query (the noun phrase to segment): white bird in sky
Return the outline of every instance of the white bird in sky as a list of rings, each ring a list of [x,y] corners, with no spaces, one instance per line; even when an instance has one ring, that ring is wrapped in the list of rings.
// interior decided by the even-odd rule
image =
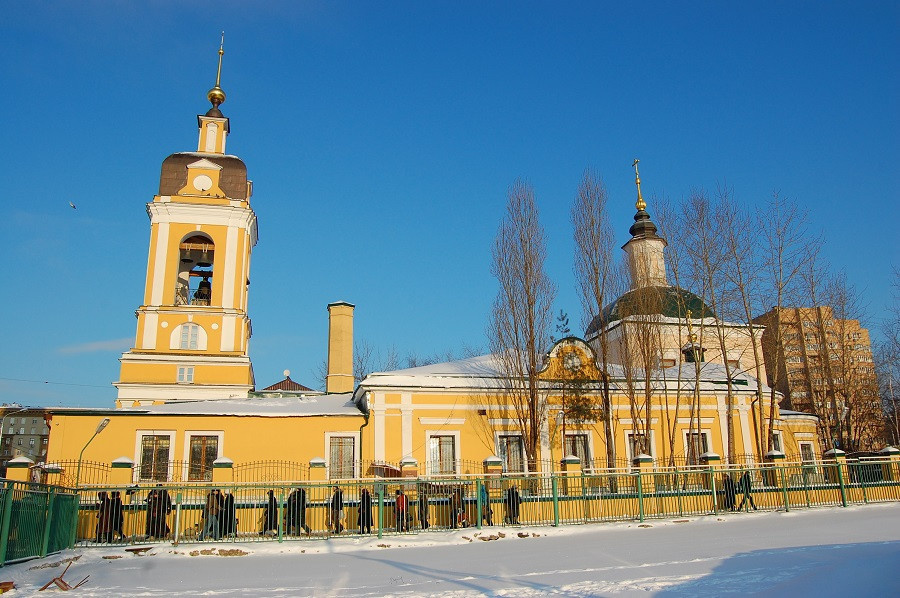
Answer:
[[[77,209],[75,205],[72,201],[67,202],[72,209]]]

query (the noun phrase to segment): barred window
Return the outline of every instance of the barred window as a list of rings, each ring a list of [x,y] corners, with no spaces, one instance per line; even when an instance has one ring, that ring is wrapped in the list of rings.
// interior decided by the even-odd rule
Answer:
[[[429,473],[433,475],[447,475],[456,473],[456,454],[455,437],[447,435],[429,437]]]
[[[140,475],[141,481],[151,481],[164,482],[168,480],[168,470],[171,438],[167,435],[143,435],[141,442],[141,452]]]
[[[199,435],[190,437],[189,467],[188,478],[189,481],[212,481],[212,475],[213,463],[218,457],[218,436],[214,435]]]
[[[333,479],[348,479],[354,477],[355,448],[355,439],[351,436],[330,437],[329,446],[329,476]]]

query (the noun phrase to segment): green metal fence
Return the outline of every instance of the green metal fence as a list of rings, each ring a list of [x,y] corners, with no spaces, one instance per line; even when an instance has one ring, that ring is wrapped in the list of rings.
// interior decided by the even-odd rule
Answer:
[[[57,486],[21,482],[3,481],[0,490],[0,508],[2,508],[2,522],[0,522],[0,564],[42,556],[71,546],[70,534],[75,520],[77,500],[77,494],[72,490]]]
[[[151,542],[193,543],[201,541],[244,542],[324,539],[335,536],[403,534],[468,527],[551,526],[714,514],[734,510],[776,511],[900,500],[900,462],[883,459],[862,459],[840,463],[836,461],[727,467],[723,466],[617,470],[586,470],[575,473],[441,476],[413,478],[384,478],[322,482],[305,481],[141,484],[125,486],[95,485],[75,491],[57,486],[4,481],[0,487],[2,526],[0,533],[0,563],[40,556],[68,547]]]
[[[836,462],[798,463],[744,467],[705,466],[624,471],[591,470],[575,474],[557,473],[550,475],[446,476],[426,478],[387,478],[322,482],[234,483],[226,485],[196,484],[138,485],[126,487],[98,486],[81,490],[74,542],[83,545],[134,542],[258,541],[326,538],[338,535],[381,535],[488,526],[547,526],[714,514],[732,510],[782,510],[900,500],[900,461],[870,460],[841,464]]]

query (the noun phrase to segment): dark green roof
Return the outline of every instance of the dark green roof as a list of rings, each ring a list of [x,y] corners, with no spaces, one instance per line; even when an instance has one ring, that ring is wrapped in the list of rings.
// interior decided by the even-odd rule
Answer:
[[[624,294],[604,308],[601,314],[597,316],[592,320],[585,333],[586,337],[590,337],[609,322],[616,321],[628,316],[657,314],[672,318],[686,318],[686,312],[690,310],[692,318],[715,317],[713,312],[700,297],[686,290],[670,286],[651,286],[632,290]]]

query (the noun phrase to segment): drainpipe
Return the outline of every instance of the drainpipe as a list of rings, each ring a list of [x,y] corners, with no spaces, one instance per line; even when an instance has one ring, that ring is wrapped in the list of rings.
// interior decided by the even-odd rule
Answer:
[[[360,462],[360,467],[362,467],[363,457],[363,430],[369,423],[370,417],[370,413],[368,410],[368,406],[366,403],[366,411],[362,412],[365,420],[364,423],[360,426],[359,431],[360,446],[359,450]]]

